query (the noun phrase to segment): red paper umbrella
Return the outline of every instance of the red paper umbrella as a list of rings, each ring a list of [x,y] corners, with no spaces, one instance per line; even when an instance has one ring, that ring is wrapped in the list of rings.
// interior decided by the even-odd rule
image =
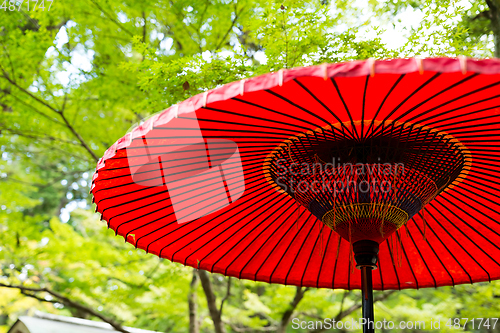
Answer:
[[[275,283],[324,288],[363,289],[365,296],[365,316],[372,319],[371,284],[377,290],[434,287],[500,279],[499,174],[500,170],[500,59],[483,60],[438,58],[361,61],[286,70],[232,83],[193,97],[154,116],[116,142],[99,161],[92,188],[97,209],[111,228],[133,245],[164,258],[190,266],[239,278]],[[362,274],[353,274],[355,265],[362,269]]]

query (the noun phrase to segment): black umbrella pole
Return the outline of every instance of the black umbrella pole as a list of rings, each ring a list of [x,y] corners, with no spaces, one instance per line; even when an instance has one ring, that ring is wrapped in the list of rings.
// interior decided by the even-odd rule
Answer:
[[[364,324],[363,329],[363,333],[374,333],[374,315],[373,294],[372,271],[372,267],[363,266],[361,267],[362,287],[362,308],[363,322]]]
[[[379,245],[377,242],[371,241],[359,241],[353,244],[353,249],[357,268],[361,270],[362,296],[363,333],[373,333],[375,324],[374,322],[373,287],[372,274],[372,270],[377,268]]]

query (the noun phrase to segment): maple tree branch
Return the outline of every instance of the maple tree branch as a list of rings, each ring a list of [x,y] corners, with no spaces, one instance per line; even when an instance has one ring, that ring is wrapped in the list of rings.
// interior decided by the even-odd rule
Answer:
[[[5,79],[12,85],[19,89],[19,90],[38,102],[39,103],[45,106],[54,112],[59,114],[61,112],[43,100],[34,95],[24,88],[20,86],[14,81],[10,78],[3,68],[2,67],[2,71],[4,72],[3,78]]]
[[[32,293],[37,293],[44,292],[49,294],[54,297],[58,300],[57,302],[69,307],[71,307],[86,313],[90,315],[98,318],[104,322],[109,324],[117,331],[124,333],[131,333],[126,330],[117,322],[109,318],[104,316],[91,308],[76,302],[63,295],[44,287],[42,288],[27,287],[20,285],[11,285],[0,283],[0,287],[15,289],[20,290],[22,294],[42,301],[55,303],[49,300],[46,300]]]
[[[359,310],[362,306],[361,302],[359,302],[346,309],[348,310],[342,311],[342,308],[335,317],[335,321],[339,321],[348,316],[355,311]],[[374,303],[385,300],[386,299],[394,293],[397,291],[395,290],[391,290],[380,294],[374,298]],[[326,331],[328,329],[320,328],[309,332],[312,333],[318,333]]]
[[[227,289],[225,297],[221,300],[221,302],[219,312],[219,316],[221,317],[222,315],[224,302],[229,298],[231,294],[230,295],[231,281],[231,277],[228,277],[227,284]]]
[[[39,103],[45,106],[60,116],[66,126],[72,133],[80,142],[81,144],[93,158],[96,163],[99,159],[97,156],[78,133],[76,131],[66,118],[63,112],[55,108],[43,100],[34,95],[27,90],[20,86],[14,81],[10,78],[2,66],[2,70],[4,74],[2,77],[8,81],[12,85],[19,89],[22,92],[26,94]]]
[[[58,142],[63,143],[74,145],[81,146],[81,144],[76,144],[78,143],[51,136],[46,136],[38,134],[40,133],[31,132],[33,131],[24,132],[8,128],[4,128],[0,127],[0,131],[4,131],[9,133],[13,135],[16,135],[30,139],[46,141]]]
[[[232,330],[239,333],[252,332],[275,332],[277,328],[276,326],[269,326],[256,328],[246,327],[240,327],[233,324],[229,322],[223,322],[228,325],[229,325]]]
[[[342,319],[361,308],[362,306],[361,302],[358,303],[351,306],[351,307],[344,311],[340,313],[336,316],[337,321]],[[386,299],[396,291],[392,290],[381,294],[374,298],[374,303],[385,300]]]
[[[309,288],[296,287],[296,291],[295,295],[293,299],[290,303],[287,310],[283,313],[280,325],[277,331],[277,333],[284,333],[289,322],[295,310],[300,302],[303,298],[305,294],[309,289]]]
[[[235,25],[236,22],[239,17],[240,13],[243,12],[243,7],[239,13],[237,10],[237,6],[238,2],[236,2],[235,5],[235,11],[234,13],[235,15],[233,19],[229,28],[218,44],[215,49],[217,50],[222,46],[224,42]]]
[[[343,309],[345,301],[345,300],[350,292],[349,290],[345,290],[343,294],[340,306],[340,308],[339,312],[336,317],[337,322],[339,320],[342,313],[343,313]]]
[[[209,274],[205,271],[200,269],[198,272],[203,289],[204,290],[210,315],[214,324],[214,328],[216,333],[226,333],[223,323],[221,319],[220,313],[216,305],[216,297],[213,291],[212,285]]]
[[[96,7],[111,21],[117,25],[120,28],[132,37],[134,36],[134,34],[124,27],[120,22],[115,19],[100,6],[96,1],[92,0],[90,0],[94,5]]]
[[[73,127],[69,122],[62,112],[61,111],[60,115],[67,127],[80,142],[81,144],[88,152],[93,158],[95,161],[96,163],[99,159],[95,153],[93,151],[87,144],[79,134]]]
[[[199,282],[199,278],[198,274],[197,269],[193,268],[192,279],[190,286],[188,297],[189,317],[189,333],[199,333],[199,324],[197,316],[198,312],[198,308],[197,295],[196,290]]]
[[[40,111],[35,107],[29,104],[21,99],[17,96],[11,93],[10,91],[3,90],[1,91],[7,94],[20,103],[30,108],[35,112],[53,122],[59,125],[64,126],[64,124],[58,120],[54,118],[53,118],[46,114]]]

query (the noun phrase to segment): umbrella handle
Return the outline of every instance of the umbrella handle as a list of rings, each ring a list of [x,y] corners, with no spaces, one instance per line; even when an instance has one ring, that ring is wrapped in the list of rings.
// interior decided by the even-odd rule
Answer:
[[[372,270],[377,268],[379,247],[379,243],[372,241],[366,240],[364,241],[359,241],[353,244],[354,255],[356,262],[356,267],[361,270],[362,294],[362,303],[363,325],[363,333],[374,333],[374,325],[375,327],[374,319],[373,290]]]
[[[373,294],[372,271],[372,267],[367,266],[363,266],[361,269],[362,293],[362,306],[363,324],[363,333],[374,333],[374,315]]]

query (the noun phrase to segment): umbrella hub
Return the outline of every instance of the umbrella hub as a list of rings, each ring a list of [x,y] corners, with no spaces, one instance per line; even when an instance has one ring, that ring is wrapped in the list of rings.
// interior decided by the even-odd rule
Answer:
[[[279,191],[288,195],[306,208],[326,225],[353,244],[364,239],[380,243],[401,227],[438,195],[456,185],[465,178],[470,167],[470,152],[459,140],[444,132],[422,125],[392,121],[383,122],[367,120],[334,124],[296,135],[286,140],[273,150],[264,163],[264,173],[269,183]]]
[[[364,240],[355,242],[353,245],[354,258],[356,262],[356,266],[359,270],[363,267],[368,267],[374,270],[377,268],[379,248],[379,244],[376,242],[368,240]]]

